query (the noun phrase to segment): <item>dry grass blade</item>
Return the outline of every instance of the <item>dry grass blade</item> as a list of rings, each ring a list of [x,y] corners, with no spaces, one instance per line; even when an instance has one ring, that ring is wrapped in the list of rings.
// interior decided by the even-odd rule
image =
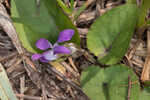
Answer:
[[[0,5],[0,25],[3,29],[8,35],[11,39],[14,45],[19,53],[19,54],[23,54],[23,50],[21,46],[21,44],[19,40],[15,29],[13,25],[12,21],[7,13],[7,12],[3,5],[1,3]]]
[[[63,65],[59,62],[50,62],[49,64],[53,66],[54,68],[55,66],[55,69],[64,75],[66,74],[66,70]]]
[[[141,79],[143,82],[149,80],[150,80],[150,75],[149,77],[150,73],[150,28],[147,33],[147,55],[146,59],[142,73],[141,78]]]

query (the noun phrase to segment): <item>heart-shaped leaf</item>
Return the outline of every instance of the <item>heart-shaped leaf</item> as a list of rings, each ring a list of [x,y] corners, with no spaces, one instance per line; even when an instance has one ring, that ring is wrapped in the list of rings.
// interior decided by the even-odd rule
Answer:
[[[91,99],[92,100],[127,100],[128,94],[128,88],[129,84],[128,83],[129,81],[128,77],[130,77],[131,86],[130,91],[130,100],[138,100],[140,91],[140,86],[138,80],[138,78],[132,70],[133,69],[131,69],[124,65],[114,65],[105,69],[103,69],[97,66],[91,66],[87,68],[87,69],[82,72],[81,79],[81,85],[83,90]]]
[[[127,49],[135,27],[137,19],[137,9],[136,5],[132,4],[127,4],[125,5],[124,5],[114,8],[103,15],[97,19],[91,27],[87,36],[87,45],[90,51],[94,53],[97,56],[101,63],[108,64],[114,64],[118,62],[124,55],[125,54]]]
[[[35,45],[36,41],[40,38],[45,38],[49,40],[50,42],[55,43],[58,37],[60,31],[64,30],[65,29],[73,29],[75,30],[75,34],[72,39],[71,41],[77,44],[78,44],[80,43],[80,39],[76,28],[72,23],[70,19],[66,16],[58,6],[56,0],[42,0],[40,4],[40,7],[38,7],[35,1],[37,0],[11,0],[11,16],[14,21],[14,24],[19,37],[24,47],[31,52],[38,52]]]

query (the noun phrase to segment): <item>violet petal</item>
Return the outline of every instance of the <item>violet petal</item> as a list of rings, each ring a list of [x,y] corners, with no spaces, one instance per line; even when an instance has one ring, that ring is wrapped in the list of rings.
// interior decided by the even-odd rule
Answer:
[[[43,58],[49,61],[52,61],[57,59],[58,58],[57,54],[56,56],[52,50],[48,50],[50,51],[47,51],[42,54]]]
[[[62,32],[60,32],[57,42],[62,42],[71,40],[71,39],[74,34],[74,30],[72,29],[67,29],[63,30]]]
[[[39,39],[36,43],[36,47],[42,50],[45,50],[49,48],[52,48],[52,44],[47,40],[43,38]]]
[[[43,57],[41,57],[40,60],[41,62],[48,63],[50,61],[48,60],[47,60]]]
[[[37,60],[43,56],[40,54],[35,54],[34,55],[33,54],[31,58],[34,62],[34,60]]]
[[[66,48],[68,47],[60,46],[55,46],[54,49],[54,54],[70,54],[71,53],[70,49]]]

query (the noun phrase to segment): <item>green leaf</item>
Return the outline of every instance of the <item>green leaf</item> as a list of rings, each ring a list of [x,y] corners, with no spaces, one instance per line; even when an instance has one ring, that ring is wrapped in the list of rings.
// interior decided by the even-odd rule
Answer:
[[[72,0],[70,2],[71,7],[70,5],[71,8],[69,8],[73,11],[74,10],[74,6],[75,2],[76,1]]]
[[[97,56],[101,63],[108,64],[114,64],[118,62],[124,55],[125,54],[129,44],[131,38],[133,33],[134,33],[134,29],[136,24],[137,18],[137,6],[132,4],[128,4],[114,8],[111,10],[107,12],[96,20],[89,30],[89,32],[87,36],[87,45],[90,51],[94,53]]]
[[[2,65],[0,63],[0,100],[18,100],[15,95],[13,91],[10,82],[9,84],[9,80],[5,71]]]
[[[129,4],[136,4],[138,2],[135,0],[127,0],[125,1]]]
[[[147,80],[142,83],[146,86],[150,86],[150,80]]]
[[[145,26],[146,22],[146,20],[145,20],[148,13],[148,11],[150,8],[150,0],[143,0],[140,2],[142,2],[140,7],[139,18],[137,26],[138,28],[141,27]]]
[[[149,25],[150,27],[150,18],[149,18],[146,23],[148,27]]]
[[[150,98],[150,83],[149,85],[150,82],[149,81],[145,81],[147,82],[144,82],[144,87],[141,92],[140,95],[140,96],[139,100],[149,100]]]
[[[57,3],[57,1],[53,0],[42,0],[40,5],[40,9],[38,9],[36,4],[35,0],[11,0],[11,17],[13,18],[15,27],[19,37],[23,45],[28,51],[33,52],[39,52],[35,45],[36,41],[41,38],[45,38],[49,40],[50,42],[54,43],[56,42],[60,31],[70,28],[75,30],[75,34],[70,42],[74,42],[74,43],[79,45],[80,44],[80,40],[79,35],[76,28],[72,23],[70,19],[66,16],[58,6]],[[40,11],[37,11],[38,10]]]
[[[150,98],[150,92],[149,94],[146,90],[142,90],[142,92],[140,94],[139,100],[149,100]]]
[[[143,91],[145,91],[150,94],[150,86],[148,86],[144,84],[144,88]]]
[[[132,88],[130,88],[130,100],[138,100],[139,97],[140,87],[138,80],[138,78],[132,70],[133,69],[131,69],[124,65],[114,65],[105,69],[101,68],[98,66],[91,66],[87,68],[87,69],[82,72],[81,77],[81,85],[83,90],[91,100],[127,100],[128,92],[128,78],[130,75],[130,80],[133,84],[132,83]]]

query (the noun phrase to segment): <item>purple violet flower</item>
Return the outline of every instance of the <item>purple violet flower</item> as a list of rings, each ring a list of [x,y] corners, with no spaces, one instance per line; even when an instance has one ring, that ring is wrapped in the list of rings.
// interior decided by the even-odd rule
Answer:
[[[62,31],[61,31],[58,38],[57,42],[53,45],[47,40],[43,38],[39,39],[36,43],[36,47],[41,50],[47,50],[41,54],[35,54],[31,56],[33,57],[31,57],[33,61],[35,60],[39,60],[38,59],[42,62],[47,62],[55,60],[58,58],[58,54],[69,54],[71,53],[70,49],[67,48],[67,47],[57,44],[60,43],[71,40],[71,39],[74,34],[74,30],[72,29],[66,29]],[[51,50],[48,50],[49,49]]]

